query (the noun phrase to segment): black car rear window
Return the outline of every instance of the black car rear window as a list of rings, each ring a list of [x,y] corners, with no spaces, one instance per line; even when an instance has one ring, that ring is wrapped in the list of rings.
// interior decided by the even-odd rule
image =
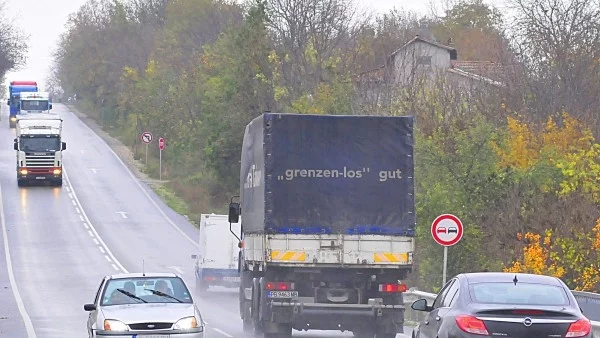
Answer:
[[[569,305],[569,299],[565,291],[562,287],[550,285],[523,283],[520,282],[515,285],[514,283],[487,282],[483,283],[470,284],[470,290],[471,296],[474,302],[479,303],[504,304],[550,305]]]

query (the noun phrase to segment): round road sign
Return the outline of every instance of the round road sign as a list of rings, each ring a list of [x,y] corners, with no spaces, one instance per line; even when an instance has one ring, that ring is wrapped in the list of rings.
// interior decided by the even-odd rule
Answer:
[[[165,146],[164,138],[160,137],[162,138],[159,138],[159,142],[158,140],[160,150],[163,150]]]
[[[442,214],[435,219],[432,224],[431,229],[431,233],[435,241],[439,244],[443,246],[452,246],[458,243],[461,239],[463,235],[463,225],[459,218],[453,215],[449,214]]]
[[[142,132],[141,139],[142,141],[147,144],[152,142],[153,138],[153,135],[149,132],[144,132],[143,134]]]

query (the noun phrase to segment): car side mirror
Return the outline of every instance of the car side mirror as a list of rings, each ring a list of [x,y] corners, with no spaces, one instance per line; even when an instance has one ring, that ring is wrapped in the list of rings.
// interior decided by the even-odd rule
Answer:
[[[14,150],[19,150],[18,147],[18,143],[15,138],[14,143]]]
[[[425,299],[419,299],[412,303],[411,307],[413,310],[420,311],[424,311],[428,312],[432,310],[431,309],[427,304],[427,300]]]
[[[198,255],[194,254],[192,254],[191,257],[191,259],[196,260],[198,257]]]
[[[10,105],[10,99],[7,100],[7,105],[11,106]]]
[[[232,202],[229,205],[229,214],[228,219],[229,217],[229,223],[237,223],[239,222],[240,210],[240,203]]]
[[[62,145],[61,150],[66,150],[67,147],[66,142],[62,142]]]
[[[52,108],[52,104],[50,102],[49,106],[49,110],[53,109]]]
[[[96,310],[96,305],[92,304],[85,304],[84,306],[84,310],[90,312],[88,311],[92,311]]]

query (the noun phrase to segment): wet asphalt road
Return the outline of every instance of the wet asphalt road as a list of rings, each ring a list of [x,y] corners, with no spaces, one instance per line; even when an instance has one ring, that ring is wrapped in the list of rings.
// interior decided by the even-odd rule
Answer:
[[[82,304],[92,302],[101,278],[107,274],[123,272],[140,272],[143,265],[146,271],[172,271],[182,275],[190,288],[194,289],[194,263],[189,256],[197,250],[197,229],[182,216],[169,209],[147,185],[137,180],[105,142],[63,105],[55,103],[54,108],[64,120],[64,140],[68,145],[64,156],[65,178],[63,187],[33,186],[19,188],[16,181],[15,155],[12,145],[16,130],[8,128],[6,105],[2,109],[0,127],[0,219],[2,226],[0,249],[0,337],[21,338],[80,338],[87,337],[86,326],[87,315]],[[201,309],[207,325],[206,338],[244,338],[237,302],[237,290],[219,289],[200,299]],[[311,337],[352,337],[352,333],[341,333],[333,331],[294,332],[294,336]],[[408,327],[405,334],[396,337],[411,337]]]

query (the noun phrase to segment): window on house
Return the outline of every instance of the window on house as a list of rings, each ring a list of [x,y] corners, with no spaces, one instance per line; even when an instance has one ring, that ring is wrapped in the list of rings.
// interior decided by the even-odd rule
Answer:
[[[430,56],[420,56],[419,58],[418,56],[417,63],[419,65],[431,65],[431,61],[432,57]]]

